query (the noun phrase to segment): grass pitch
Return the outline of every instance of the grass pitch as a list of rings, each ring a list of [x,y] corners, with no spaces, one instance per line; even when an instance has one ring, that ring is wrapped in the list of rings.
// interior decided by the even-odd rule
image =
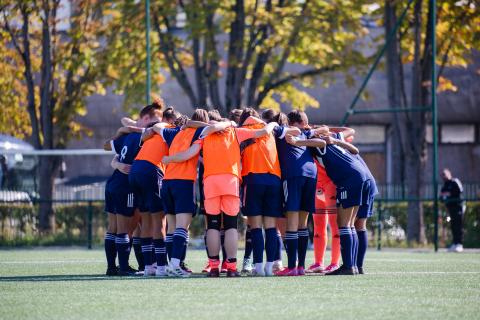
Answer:
[[[251,277],[210,279],[197,277],[191,279],[117,278],[105,277],[104,255],[102,250],[61,249],[0,250],[0,319],[219,319],[225,320],[238,319],[419,319],[477,319],[480,311],[480,254],[471,252],[462,254],[401,251],[368,251],[365,268],[369,274],[361,276],[326,277],[322,276],[255,278]],[[200,271],[205,261],[205,252],[192,250],[188,254],[187,261],[194,271]],[[313,257],[309,251],[308,262]]]

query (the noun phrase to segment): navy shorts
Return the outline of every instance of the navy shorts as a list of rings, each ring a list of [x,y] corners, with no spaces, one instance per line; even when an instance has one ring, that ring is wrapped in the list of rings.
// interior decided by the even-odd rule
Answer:
[[[137,201],[138,207],[141,212],[146,212],[155,213],[163,211],[163,202],[161,198],[161,192],[163,177],[162,171],[156,166],[147,161],[141,160],[137,160],[133,162],[129,176],[130,185],[133,189]]]
[[[133,192],[129,193],[120,193],[112,192],[106,189],[105,192],[105,211],[109,213],[122,215],[128,217],[133,217],[135,209],[137,205],[134,194]]]
[[[373,185],[370,179],[365,181],[361,181],[356,183],[346,184],[342,186],[337,186],[337,207],[348,208],[355,206],[369,205],[372,200],[373,203],[374,192]]]
[[[283,180],[284,204],[284,212],[293,211],[305,211],[311,213],[315,212],[316,183],[316,179],[307,177],[299,176],[301,177],[294,177]]]
[[[194,182],[195,181],[189,180],[171,179],[173,180],[164,180],[162,185],[161,194],[164,206],[165,212],[168,214],[189,213],[195,216],[196,212],[196,200]]]
[[[249,184],[245,184],[242,189],[242,214],[245,216],[258,216],[279,217],[283,217],[282,204],[282,188],[280,184],[276,185]]]
[[[376,190],[376,186],[374,184],[375,182],[371,180],[368,180],[363,183],[362,190],[362,203],[359,208],[357,215],[357,218],[363,219],[364,218],[368,218],[372,216],[373,214],[373,207],[375,194]]]
[[[115,204],[113,196],[108,190],[106,187],[105,192],[105,212],[108,213],[115,214]]]

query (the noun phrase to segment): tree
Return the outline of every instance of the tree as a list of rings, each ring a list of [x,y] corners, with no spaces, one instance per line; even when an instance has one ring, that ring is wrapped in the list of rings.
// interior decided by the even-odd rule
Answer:
[[[352,67],[367,65],[360,51],[361,45],[356,40],[368,32],[361,24],[361,18],[366,11],[366,1],[322,1],[318,0],[292,1],[255,1],[233,0],[228,1],[194,0],[190,1],[157,1],[153,4],[152,17],[159,50],[170,74],[178,83],[190,101],[192,107],[204,106],[217,108],[223,112],[246,105],[258,108],[264,106],[279,108],[279,100],[301,108],[318,107],[318,102],[303,89],[312,86],[314,77],[325,76],[334,71],[344,71],[348,74]],[[184,27],[178,20],[183,12],[185,16]],[[225,88],[223,98],[221,88]]]
[[[387,70],[389,103],[391,107],[399,108],[414,108],[430,106],[430,102],[432,44],[431,19],[432,1],[416,0],[408,17],[408,26],[398,30],[394,43],[387,49]],[[478,36],[480,29],[480,17],[477,12],[477,4],[472,0],[460,1],[438,0],[438,14],[436,24],[436,32],[438,41],[436,62],[438,66],[438,92],[445,90],[458,90],[450,80],[443,77],[444,67],[466,67],[472,57],[472,49],[478,47],[480,40]],[[400,180],[406,182],[409,199],[421,199],[424,195],[422,194],[423,178],[427,157],[427,149],[426,130],[429,119],[429,114],[426,110],[419,112],[403,112],[394,116],[394,136],[397,142],[404,160]],[[407,238],[409,242],[426,243],[422,202],[418,201],[410,201],[408,207]],[[403,6],[399,6],[398,1],[386,0],[384,9],[385,27],[385,33],[390,35],[397,20],[398,10],[403,10]],[[406,78],[405,68],[411,65],[411,76],[410,99],[407,99]]]
[[[2,50],[6,52],[6,60],[0,64],[1,68],[13,71],[11,77],[3,75],[0,86],[9,86],[12,90],[7,98],[1,97],[2,110],[10,110],[7,116],[14,118],[25,110],[28,114],[31,131],[25,132],[36,149],[50,149],[65,148],[69,140],[85,131],[74,118],[86,112],[84,98],[94,93],[103,93],[106,82],[102,83],[102,76],[107,73],[109,57],[111,53],[109,46],[100,44],[102,40],[108,39],[111,34],[111,27],[103,14],[104,2],[99,0],[80,0],[70,2],[71,11],[68,17],[59,17],[60,0],[48,0],[34,1],[22,0],[12,4],[2,1],[0,7],[3,46]],[[39,229],[44,232],[52,231],[53,223],[52,199],[54,178],[59,167],[59,157],[41,156],[38,163],[40,204],[39,215]],[[59,29],[62,24],[67,24],[67,28]],[[13,103],[10,107],[3,103]]]

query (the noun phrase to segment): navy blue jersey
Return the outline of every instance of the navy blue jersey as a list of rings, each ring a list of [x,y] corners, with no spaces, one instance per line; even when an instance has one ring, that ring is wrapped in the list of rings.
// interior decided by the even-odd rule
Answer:
[[[278,155],[280,163],[283,180],[294,177],[307,177],[316,179],[317,173],[317,169],[310,148],[290,145],[285,139],[284,134],[281,136],[275,135],[276,137]],[[311,137],[312,131],[310,130],[302,130],[298,138],[303,140]]]
[[[119,138],[112,141],[112,149],[119,157],[119,162],[127,164],[132,164],[139,151],[141,147],[141,133],[129,133],[131,134],[124,135]]]
[[[337,187],[350,185],[358,185],[369,179],[364,166],[360,160],[357,157],[341,147],[332,144],[328,144],[323,148],[315,148],[315,155],[320,163],[324,165],[327,174]],[[341,138],[341,136],[337,134],[337,138]]]
[[[354,156],[363,164],[365,171],[366,174],[372,182],[373,193],[375,194],[375,195],[379,193],[376,183],[375,179],[372,174],[369,168],[363,159],[359,154],[358,154]]]
[[[123,136],[111,141],[112,149],[118,156],[118,160],[122,163],[131,165],[132,164],[140,149],[141,139],[141,133],[131,133]],[[118,191],[118,188],[123,188],[127,191],[129,184],[128,179],[128,175],[124,174],[118,170],[115,170],[114,172],[107,182],[106,188],[111,192]]]

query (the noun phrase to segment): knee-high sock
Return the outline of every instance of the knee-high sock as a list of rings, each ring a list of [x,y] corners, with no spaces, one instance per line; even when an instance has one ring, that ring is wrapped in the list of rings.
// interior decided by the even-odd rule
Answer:
[[[343,264],[345,267],[350,268],[352,267],[352,255],[353,241],[350,227],[340,227],[339,229],[341,248],[341,253]]]
[[[288,269],[292,269],[296,267],[297,258],[298,244],[299,240],[298,233],[297,231],[287,231],[285,236],[286,248],[288,260]]]
[[[277,232],[276,228],[267,228],[269,229],[265,229],[265,241],[266,261],[269,262],[274,262],[275,260],[279,260],[278,257],[279,256],[278,251],[278,243]]]
[[[177,267],[179,266],[183,255],[188,235],[188,231],[186,229],[182,228],[177,228],[174,233],[173,238],[172,256],[171,261],[172,266]]]
[[[133,237],[132,243],[139,270],[144,270],[144,266],[145,266],[141,248],[141,241],[139,237]]]
[[[308,247],[309,235],[308,229],[299,229],[298,232],[298,267],[305,267],[305,263],[306,255]]]
[[[165,267],[167,264],[167,254],[164,239],[160,238],[162,239],[154,239],[153,242],[155,250],[155,255],[157,264],[157,268],[160,267]]]
[[[326,228],[327,222],[327,215],[323,213],[317,214],[313,214],[314,228],[314,235],[313,239],[314,251],[314,258],[316,264],[323,264],[324,260],[324,255],[326,250],[327,244],[327,232]]]
[[[108,268],[115,268],[116,266],[116,256],[117,254],[115,242],[116,240],[116,234],[114,233],[107,232],[105,235],[104,241],[104,245],[107,263]]]
[[[186,258],[187,251],[189,243],[189,236],[187,231],[187,236],[183,252],[181,259],[182,262],[184,262]]]
[[[153,262],[152,259],[152,253],[153,249],[152,238],[148,237],[150,238],[141,238],[141,245],[143,257],[145,265],[146,266],[151,266]]]
[[[251,244],[253,248],[253,262],[256,263],[263,263],[264,241],[262,230],[261,228],[255,228],[250,230],[251,236]]]
[[[130,250],[130,248],[129,237],[127,233],[123,233],[121,234],[117,234],[115,242],[116,248],[118,254],[119,266],[120,270],[125,271],[127,271],[129,267],[128,261]]]
[[[283,240],[281,235],[279,231],[277,229],[277,249],[275,261],[281,261],[282,259],[282,254]]]
[[[329,224],[332,237],[331,254],[331,264],[335,264],[337,265],[339,264],[340,256],[340,242],[339,229],[336,220],[336,214],[329,214],[328,217],[328,222]]]
[[[244,259],[250,259],[250,258],[252,254],[253,246],[253,242],[251,229],[249,225],[247,225],[247,227],[245,235],[245,244]]]
[[[352,264],[355,268],[357,266],[356,261],[357,263],[357,256],[359,243],[359,239],[357,235],[356,231],[354,227],[351,228],[352,238],[353,247],[352,250]]]
[[[168,258],[170,259],[172,258],[172,254],[173,238],[173,234],[169,233],[170,234],[166,234],[165,240],[164,240],[167,253]]]
[[[357,230],[358,240],[358,247],[357,262],[357,266],[362,269],[364,260],[368,246],[368,234],[367,230]]]

